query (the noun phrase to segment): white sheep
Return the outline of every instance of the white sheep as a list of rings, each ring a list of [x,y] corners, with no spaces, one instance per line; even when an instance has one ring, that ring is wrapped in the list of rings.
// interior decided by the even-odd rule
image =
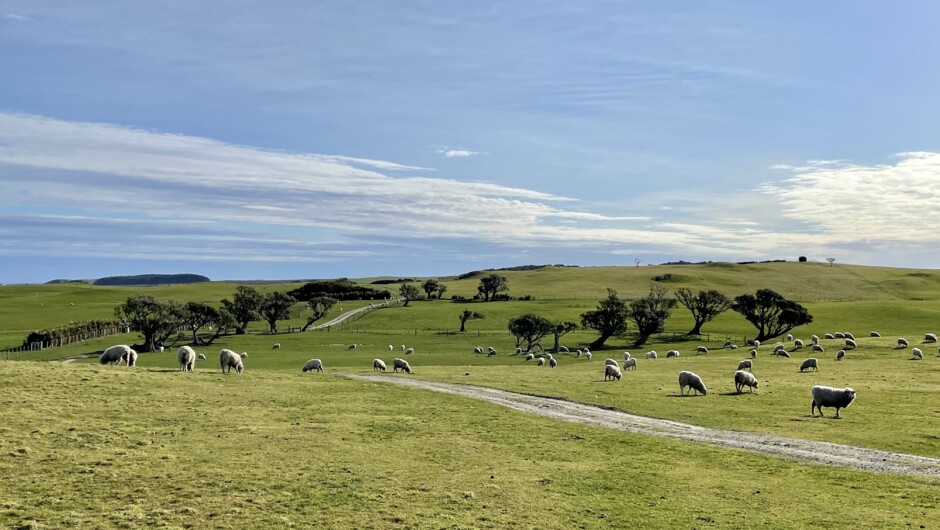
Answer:
[[[836,338],[833,334],[829,333],[825,333],[824,336],[825,339],[834,339]]]
[[[786,341],[788,342],[792,342],[794,339],[792,334],[787,334],[786,337]]]
[[[178,359],[180,371],[193,372],[196,358],[196,352],[189,346],[182,346],[178,351]]]
[[[852,340],[856,340],[854,334],[853,334],[849,332],[843,332],[844,338]]]
[[[785,350],[785,346],[782,344],[776,344],[773,350],[774,355],[775,354],[781,350]]]
[[[401,351],[405,351],[406,347],[406,345],[402,344],[400,347],[400,349]]]
[[[625,351],[623,355],[624,359],[624,360],[628,360],[632,357],[631,356],[630,352],[626,351]]]
[[[220,362],[222,373],[230,373],[233,367],[237,373],[242,374],[244,367],[242,357],[234,351],[227,349],[222,349],[220,352]],[[229,372],[225,372],[227,368]]]
[[[756,349],[751,349],[750,352],[749,352],[752,358],[752,359],[756,359],[757,351]]]
[[[839,350],[837,353],[836,359],[837,361],[841,361],[845,356],[845,350]]]
[[[708,354],[708,348],[700,345],[701,346],[697,346],[696,351],[698,353]]]
[[[871,337],[881,338],[881,334],[879,332],[875,331],[871,331],[870,334]]]
[[[589,351],[587,351],[584,355],[584,356],[589,362],[592,358],[592,353]]]
[[[407,355],[414,353],[414,349],[409,347],[409,348],[406,349],[404,353]]]
[[[921,350],[921,349],[915,347],[915,348],[912,349],[912,355],[915,360],[922,360],[923,358],[923,354]]]
[[[819,385],[813,387],[811,392],[813,397],[811,408],[811,413],[815,418],[815,411],[818,406],[820,416],[823,416],[822,407],[832,407],[836,408],[836,418],[840,418],[840,409],[848,407],[853,402],[857,395],[856,391],[851,388],[836,388]]]
[[[611,365],[618,366],[619,368],[619,363],[614,359],[610,358],[606,358],[608,359],[605,359],[605,365]]]
[[[557,360],[553,358],[549,359],[549,364],[550,368],[555,368],[557,365]]]
[[[406,373],[411,374],[412,370],[408,362],[403,359],[395,358],[393,361],[393,372],[398,372],[400,370]]]
[[[348,350],[353,350],[357,349],[358,345],[354,343],[347,347]]]
[[[753,364],[753,360],[747,359],[739,362],[738,367],[737,365],[737,370],[748,370],[752,371]]]
[[[374,359],[373,363],[373,367],[374,371],[380,371],[384,372],[388,369],[384,361],[380,359]]]
[[[137,351],[131,350],[127,355],[125,361],[128,367],[135,367],[137,362],[138,356]]]
[[[845,337],[844,333],[842,332],[837,332],[833,334],[834,336],[834,338],[840,338],[844,339]]]
[[[684,387],[690,387],[690,392],[694,390],[696,394],[700,393],[703,395],[707,395],[707,389],[701,377],[694,373],[689,371],[681,371],[678,378],[679,380],[680,394],[684,396]]]
[[[909,346],[907,339],[903,338],[898,338],[897,342],[897,346],[900,348],[905,348]]]
[[[277,349],[281,348],[281,344],[278,342],[279,343],[274,343],[273,348],[273,349]]]
[[[633,369],[636,370],[637,366],[637,362],[636,358],[632,358],[625,361],[624,360],[623,366],[623,370]]]
[[[855,340],[851,339],[845,339],[845,344],[846,348],[850,348],[855,349],[857,348],[857,344]]]
[[[814,352],[825,352],[824,347],[818,344],[814,344],[812,350]]]
[[[743,392],[743,387],[745,386],[749,387],[750,393],[753,393],[755,389],[759,386],[759,382],[753,374],[742,370],[739,370],[734,373],[734,379],[736,390],[739,394]]]
[[[569,348],[565,346],[561,345],[563,346],[559,346],[559,351],[568,353],[569,352]]]
[[[527,362],[534,359],[535,358],[535,354],[533,353],[529,353],[525,356],[524,361]]]
[[[729,339],[723,344],[722,348],[732,348],[730,347],[734,344]]]
[[[122,360],[128,358],[133,349],[126,345],[117,345],[107,348],[99,357],[100,364],[120,364]]]
[[[752,342],[753,346],[755,349],[759,348],[759,347],[761,343],[759,340],[755,339]]]
[[[804,343],[801,339],[797,339],[794,341],[794,345],[796,349],[798,349],[804,347]]]
[[[619,380],[622,378],[622,374],[620,368],[614,365],[605,365],[605,381],[612,380],[614,379]]]
[[[819,337],[815,334],[811,336],[811,341],[812,339],[813,344],[818,344],[819,340]]]
[[[390,351],[390,352],[394,350],[394,346],[391,344],[389,344],[388,347],[388,351]],[[482,353],[482,350],[479,352]]]
[[[487,351],[489,352],[487,353],[496,353],[497,350],[491,346],[489,346]]]
[[[313,371],[324,372],[322,360],[314,358],[307,361],[301,370],[305,373],[309,371]]]
[[[523,353],[523,351],[521,347],[517,347],[514,353],[514,355],[518,355]]]
[[[497,355],[497,353],[495,350],[493,351],[488,352],[487,357],[493,357]]]
[[[784,349],[774,351],[774,355],[780,357],[790,358],[790,357],[789,353]]]
[[[657,359],[657,352],[655,351],[650,351],[646,353],[646,358],[649,359]]]
[[[164,352],[165,348],[163,345],[160,345],[158,348],[158,349],[160,352]]]
[[[580,358],[582,355],[583,354],[581,349],[578,349],[576,352],[576,358]]]
[[[243,352],[239,354],[240,358],[245,359],[243,358],[247,358],[248,355],[247,352]]]
[[[537,366],[542,366],[545,364],[545,360],[543,357],[539,357],[537,360]]]
[[[936,343],[938,340],[937,335],[933,333],[926,333],[925,336],[923,343]]]
[[[671,350],[667,351],[666,356],[667,358],[671,358],[676,357],[677,359],[680,355],[680,352],[677,350]]]
[[[480,346],[478,346],[474,348],[474,353],[481,354],[483,353],[483,348]]]
[[[801,373],[811,368],[815,371],[818,371],[818,360],[815,358],[808,358],[803,361],[800,366],[800,371]]]
[[[203,354],[201,353],[197,355],[197,359],[200,360],[207,360],[207,357]]]
[[[554,359],[553,358],[553,354],[549,352],[545,352],[547,353],[544,353],[544,357],[548,360]]]

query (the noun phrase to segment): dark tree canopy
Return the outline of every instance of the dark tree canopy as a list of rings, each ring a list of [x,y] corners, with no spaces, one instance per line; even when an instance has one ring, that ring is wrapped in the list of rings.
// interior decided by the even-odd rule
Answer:
[[[154,351],[159,343],[163,342],[178,329],[182,322],[181,318],[182,308],[177,302],[160,302],[148,295],[135,295],[129,297],[126,302],[115,308],[115,316],[121,321],[125,323],[133,330],[140,332],[143,337],[145,351]]]
[[[419,296],[419,292],[417,287],[413,284],[403,284],[400,286],[399,293],[404,300],[403,306],[407,306],[410,301],[415,299]]]
[[[479,294],[483,296],[484,301],[489,301],[495,298],[498,293],[504,291],[508,290],[508,279],[495,273],[487,275],[480,279],[480,283],[478,287]]]
[[[438,299],[442,299],[444,294],[447,290],[447,285],[442,283],[439,283],[436,290],[437,296]]]
[[[291,318],[291,310],[296,301],[292,296],[285,292],[276,291],[267,294],[263,297],[259,311],[263,319],[268,323],[269,331],[272,334],[277,333],[277,321]]]
[[[258,291],[251,287],[245,286],[238,286],[233,296],[232,302],[226,299],[221,300],[222,307],[229,312],[235,322],[235,330],[236,334],[242,334],[246,333],[249,323],[261,318],[259,312],[263,297]]]
[[[607,298],[599,302],[597,310],[581,313],[581,323],[584,328],[594,330],[600,333],[600,337],[590,344],[590,348],[602,348],[609,337],[622,335],[626,332],[627,326],[628,312],[625,302],[619,298],[616,291],[608,288],[608,294]]]
[[[307,323],[302,327],[301,331],[306,331],[313,323],[327,315],[335,304],[339,302],[337,299],[330,297],[324,296],[322,297],[317,297],[307,302],[307,309],[309,309],[311,313],[307,318]]]
[[[188,327],[192,333],[192,344],[196,345],[200,343],[198,336],[198,330],[219,320],[219,311],[215,308],[206,304],[197,302],[188,302],[182,308],[181,315],[181,319],[184,325]]]
[[[309,282],[297,289],[287,292],[297,300],[308,301],[318,297],[329,297],[341,300],[361,300],[388,299],[392,295],[386,290],[379,290],[358,285],[346,278]]]
[[[424,290],[426,294],[428,300],[432,299],[434,294],[436,293],[441,283],[434,279],[426,279],[421,285],[422,290]]]
[[[459,332],[465,332],[465,325],[467,321],[472,320],[481,319],[485,318],[483,314],[473,311],[468,310],[464,310],[459,316],[460,323],[460,327]]]
[[[758,330],[757,340],[764,341],[787,333],[798,326],[811,323],[813,319],[806,308],[796,302],[786,299],[781,295],[769,289],[761,289],[756,292],[756,295],[746,294],[735,297],[731,309],[739,313]]]
[[[561,337],[579,328],[575,322],[567,321],[556,321],[552,323],[552,334],[554,338],[554,344],[551,351],[554,353],[558,353],[560,346],[560,341]]]
[[[730,308],[732,302],[727,296],[716,290],[699,291],[697,294],[693,294],[691,290],[687,288],[681,288],[676,291],[676,297],[681,304],[691,312],[695,323],[693,327],[688,333],[690,335],[700,335],[702,326]]]
[[[645,343],[652,334],[662,332],[666,321],[670,315],[670,311],[677,303],[676,299],[667,297],[668,291],[664,286],[654,284],[646,296],[630,302],[628,311],[629,317],[636,325],[638,337],[634,346],[639,346]]]
[[[516,317],[510,318],[508,322],[508,328],[511,334],[516,337],[516,341],[517,347],[521,347],[528,352],[537,344],[541,349],[540,340],[553,331],[553,326],[552,322],[541,316],[530,313]]]

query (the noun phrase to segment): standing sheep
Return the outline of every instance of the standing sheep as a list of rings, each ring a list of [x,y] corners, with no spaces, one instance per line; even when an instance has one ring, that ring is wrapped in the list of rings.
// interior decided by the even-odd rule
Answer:
[[[750,353],[752,359],[756,359],[757,351],[756,349],[752,349],[751,348]]]
[[[575,356],[576,358],[580,358],[582,355],[582,351],[581,349],[578,349]]]
[[[646,353],[646,358],[649,359],[657,359],[657,352],[655,351],[651,351]],[[938,354],[940,354],[940,351],[938,351]]]
[[[124,359],[128,358],[133,349],[126,345],[117,345],[107,348],[99,357],[100,364],[119,364]]]
[[[680,356],[680,352],[676,350],[668,350],[666,354],[667,358],[671,358],[674,357],[678,358]]]
[[[703,395],[707,395],[707,389],[701,377],[694,373],[689,371],[681,371],[678,378],[679,380],[680,394],[684,396],[684,388],[689,386],[690,392],[694,390],[694,391]]]
[[[549,361],[549,364],[550,368],[555,368],[557,365],[557,360],[553,358],[552,357]]]
[[[624,360],[628,360],[632,357],[631,356],[630,352],[626,351],[625,351],[623,355],[624,359]]]
[[[373,363],[373,367],[374,371],[380,371],[384,372],[388,369],[384,361],[380,359],[374,359]]]
[[[490,351],[487,355],[488,359],[490,357],[493,357],[497,355],[496,351]]]
[[[480,346],[478,346],[474,348],[474,353],[481,354],[483,353],[483,348]]]
[[[633,368],[631,369],[636,370],[637,366],[637,362],[636,358],[632,358],[625,361],[624,360],[623,366],[623,370],[627,370]]]
[[[414,349],[412,348],[407,348],[404,353],[407,355],[414,353]]]
[[[921,349],[915,347],[915,348],[912,349],[912,355],[914,360],[922,360],[923,358],[923,354]]]
[[[488,353],[494,353],[494,355],[497,351],[496,349],[491,346],[487,349]]]
[[[127,358],[125,360],[128,367],[135,367],[138,357],[137,351],[132,350],[127,354]]]
[[[837,353],[836,359],[837,361],[841,361],[844,358],[845,354],[845,350],[839,350]]]
[[[408,374],[412,374],[412,369],[407,361],[403,359],[399,358],[395,358],[393,361],[393,372],[399,372],[400,370]]]
[[[786,341],[788,342],[792,342],[794,339],[792,334],[787,334],[786,337]]]
[[[534,353],[530,353],[525,356],[524,361],[527,362],[534,359],[535,357]]]
[[[592,358],[592,353],[589,351],[587,351],[584,355],[586,359],[586,360],[590,361]]]
[[[816,358],[808,358],[803,361],[800,366],[800,371],[801,373],[811,368],[815,371],[818,371],[818,362]]]
[[[605,365],[605,381],[612,380],[619,380],[623,377],[621,371],[618,366],[612,365]]]
[[[737,369],[739,371],[743,370],[747,370],[752,371],[752,360],[748,359],[739,362]]]
[[[822,407],[832,407],[836,408],[836,418],[840,418],[840,409],[848,407],[853,402],[857,395],[856,391],[851,388],[836,388],[819,385],[813,387],[811,392],[813,397],[811,408],[811,413],[815,418],[815,411],[818,406],[820,416],[823,416]]]
[[[545,364],[545,358],[541,357],[540,356],[537,360],[537,366],[541,367],[542,366]]]
[[[180,368],[180,371],[193,372],[196,358],[196,352],[189,346],[182,346],[178,351],[178,360]]]
[[[696,352],[699,353],[706,354],[709,352],[708,351],[707,347],[701,345],[696,348]]]
[[[237,373],[242,374],[244,367],[242,357],[233,351],[228,349],[222,349],[220,353],[220,362],[222,373],[230,373],[233,367]],[[229,372],[225,372],[227,368]]]
[[[314,358],[307,361],[301,370],[305,373],[309,371],[313,371],[324,372],[322,360]]]
[[[394,346],[391,344],[389,344],[388,347],[388,351],[390,351],[390,352],[394,350]],[[482,353],[482,351],[479,352]]]
[[[845,339],[845,344],[846,348],[856,349],[857,348],[857,344],[855,340],[849,339]]]
[[[514,355],[518,355],[523,353],[523,351],[521,347],[517,347],[514,353]]]
[[[754,375],[748,372],[741,370],[739,370],[734,373],[734,379],[736,390],[739,394],[743,392],[743,387],[745,386],[749,387],[751,394],[759,385],[759,383]]]
[[[811,339],[814,345],[819,343],[819,337],[815,334],[811,336]]]
[[[933,333],[926,333],[925,336],[923,343],[936,343],[938,340],[937,335]]]

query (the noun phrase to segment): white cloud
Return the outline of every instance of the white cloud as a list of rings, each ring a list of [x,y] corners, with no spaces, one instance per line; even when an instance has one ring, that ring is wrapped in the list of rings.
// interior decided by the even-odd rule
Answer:
[[[13,13],[8,13],[3,15],[3,18],[12,20],[23,21],[29,20],[29,18],[28,17]]]
[[[440,153],[447,158],[464,158],[482,154],[486,154],[487,153],[473,151],[462,149],[443,149],[438,151]]]

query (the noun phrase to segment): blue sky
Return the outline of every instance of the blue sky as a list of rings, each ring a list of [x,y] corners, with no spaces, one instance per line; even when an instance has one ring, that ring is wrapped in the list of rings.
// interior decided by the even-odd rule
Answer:
[[[940,225],[933,213],[940,197],[939,3],[933,2],[326,2],[111,1],[57,2],[7,0],[0,5],[0,238],[0,284],[158,272],[192,272],[223,279],[444,275],[482,268],[548,263],[607,265],[685,260],[836,259],[841,263],[935,268],[940,256]]]

